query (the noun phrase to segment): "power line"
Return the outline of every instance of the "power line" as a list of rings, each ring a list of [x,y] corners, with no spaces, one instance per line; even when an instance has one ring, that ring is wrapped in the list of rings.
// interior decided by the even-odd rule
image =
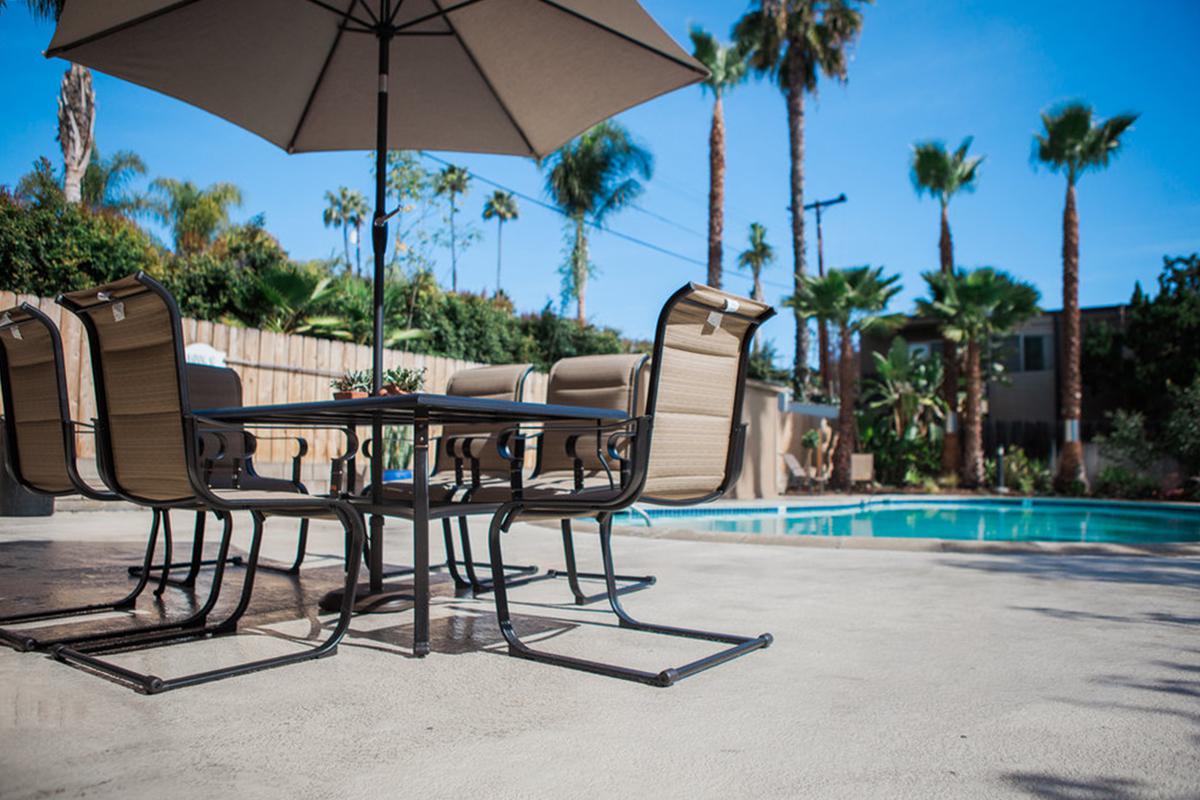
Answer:
[[[617,238],[679,260],[701,267],[707,268],[707,262],[622,232],[591,220],[585,220],[586,224],[595,229],[611,235]],[[527,202],[566,218],[568,214],[558,207],[541,199],[486,177],[468,169],[467,173],[480,182],[509,193]],[[419,151],[421,156],[442,166],[455,166],[451,162],[423,151]],[[683,226],[657,214],[635,205],[634,207],[653,217],[686,230]],[[762,284],[791,291],[792,286],[763,279]],[[739,273],[734,272],[729,274],[753,280]]]

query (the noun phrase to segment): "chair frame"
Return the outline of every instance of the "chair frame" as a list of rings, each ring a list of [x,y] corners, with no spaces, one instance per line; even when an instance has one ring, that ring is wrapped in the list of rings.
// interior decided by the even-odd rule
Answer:
[[[710,308],[687,297],[701,287],[691,282],[672,295],[664,305],[657,324],[646,415],[625,423],[609,437],[609,456],[623,461],[622,488],[608,496],[585,492],[553,498],[515,498],[501,507],[493,518],[489,532],[495,602],[499,626],[512,656],[663,687],[768,645],[774,641],[770,633],[747,636],[641,622],[630,615],[621,605],[611,550],[612,515],[641,499],[648,475],[652,442],[652,426],[657,404],[667,326],[670,314],[678,303],[691,303]],[[562,519],[594,515],[600,526],[600,538],[607,598],[621,628],[717,642],[729,646],[695,661],[654,672],[538,650],[522,641],[514,628],[507,599],[501,537],[517,519],[529,515]],[[770,308],[755,318],[730,309],[723,312],[748,322],[739,350],[739,364],[731,417],[730,441],[727,449],[725,473],[719,487],[701,498],[681,501],[664,498],[643,498],[666,505],[683,505],[715,499],[726,493],[737,482],[744,450],[746,426],[740,423],[750,347],[755,330],[775,313]],[[615,450],[615,441],[623,436],[629,439],[631,453],[623,457]],[[595,426],[580,433],[596,432]]]
[[[108,426],[109,413],[103,368],[104,356],[99,334],[87,311],[98,306],[108,306],[132,295],[115,298],[105,296],[106,287],[97,287],[97,304],[82,305],[62,294],[57,301],[79,317],[88,335],[96,391],[98,448],[104,452],[102,477],[115,494],[133,503],[162,510],[177,508],[213,510],[225,523],[209,601],[193,617],[195,624],[183,630],[170,630],[116,640],[109,640],[78,648],[58,644],[50,651],[57,660],[93,671],[151,694],[333,655],[351,622],[365,532],[362,517],[348,501],[305,494],[268,501],[219,496],[206,485],[202,464],[201,433],[228,427],[193,415],[190,410],[180,311],[170,292],[143,271],[132,277],[146,291],[160,299],[171,324],[185,469],[193,496],[165,501],[141,496],[122,485],[116,474],[114,446]],[[347,548],[345,583],[338,620],[330,634],[316,646],[303,651],[167,679],[148,673],[139,673],[97,656],[102,653],[232,634],[250,604],[266,516],[276,514],[304,517],[331,512],[346,530]],[[221,588],[224,564],[232,534],[232,512],[247,511],[253,518],[253,531],[240,598],[234,610],[218,623],[207,622]]]
[[[109,502],[121,499],[117,494],[92,488],[80,475],[76,461],[75,434],[77,428],[94,428],[93,424],[72,420],[69,409],[61,335],[53,320],[33,304],[22,303],[17,307],[33,321],[42,326],[49,336],[57,390],[56,397],[62,428],[65,473],[73,488],[60,491],[50,491],[31,482],[21,468],[16,423],[11,411],[4,416],[7,449],[6,467],[16,482],[29,491],[48,496],[63,496],[78,494],[89,499]],[[147,586],[160,529],[164,532],[165,564],[170,561],[170,514],[153,508],[151,526],[142,566],[129,568],[138,571],[138,581],[128,593],[115,600],[0,616],[0,624],[19,624],[82,616],[103,612],[131,610]],[[135,626],[96,633],[40,638],[23,631],[0,630],[0,641],[22,652],[48,648],[59,644],[78,643],[144,630],[147,626]],[[6,349],[0,344],[0,389],[7,409],[12,409],[14,396]],[[202,531],[205,517],[203,512],[197,512],[196,531]],[[167,584],[161,578],[153,593],[161,597]],[[0,322],[0,336],[16,322]],[[186,626],[190,617],[177,623],[163,624]],[[241,564],[241,557],[234,556],[229,563]],[[97,463],[104,457],[97,446]]]

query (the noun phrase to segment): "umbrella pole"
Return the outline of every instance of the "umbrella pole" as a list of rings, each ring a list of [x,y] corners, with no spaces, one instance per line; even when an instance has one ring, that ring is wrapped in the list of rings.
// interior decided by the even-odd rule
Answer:
[[[376,185],[375,212],[372,229],[374,264],[373,297],[373,366],[372,395],[377,396],[382,386],[384,322],[384,283],[386,276],[385,264],[388,227],[386,215],[387,133],[389,100],[388,95],[388,78],[391,34],[382,29],[378,34],[379,46],[377,109]],[[377,594],[383,590],[383,516],[374,513],[370,520],[369,575],[369,594]],[[382,505],[383,483],[383,428],[381,419],[377,416],[372,424],[371,473],[372,503],[378,508]],[[382,11],[383,19],[387,20],[388,4],[385,0]]]

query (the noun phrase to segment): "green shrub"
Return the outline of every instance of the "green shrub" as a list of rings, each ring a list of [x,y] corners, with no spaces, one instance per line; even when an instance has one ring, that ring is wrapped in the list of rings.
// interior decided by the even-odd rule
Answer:
[[[1144,473],[1151,468],[1157,457],[1156,451],[1150,440],[1146,427],[1144,414],[1138,411],[1128,411],[1122,409],[1107,415],[1111,428],[1107,434],[1097,436],[1095,440],[1098,445],[1101,456],[1112,465],[1130,472]]]
[[[152,239],[132,222],[112,213],[94,213],[79,206],[49,202],[43,206],[26,205],[0,189],[0,287],[14,292],[25,292],[47,297],[111,281],[143,270],[157,274],[160,270],[160,254]]]
[[[1160,488],[1158,481],[1143,473],[1122,466],[1110,465],[1101,470],[1094,487],[1094,493],[1099,496],[1128,499],[1146,499],[1155,497],[1159,494]]]
[[[1030,458],[1020,446],[1012,446],[1006,453],[1004,459],[1004,470],[1005,486],[1015,492],[1026,495],[1050,493],[1052,487],[1053,477],[1047,464],[1039,460]],[[993,464],[993,481],[995,468]]]
[[[1186,389],[1173,388],[1171,392],[1173,407],[1165,425],[1165,443],[1169,453],[1177,459],[1190,477],[1200,475],[1200,377],[1197,377]]]

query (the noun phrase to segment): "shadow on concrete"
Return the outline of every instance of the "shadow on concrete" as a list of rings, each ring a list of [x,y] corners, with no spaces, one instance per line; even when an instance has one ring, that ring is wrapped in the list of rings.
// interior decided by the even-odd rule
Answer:
[[[1013,555],[1001,557],[973,560],[945,559],[940,562],[944,566],[990,573],[1026,575],[1037,579],[1057,581],[1093,581],[1123,584],[1168,586],[1200,590],[1200,560],[1180,557],[1163,559],[1102,556],[1076,556]]]
[[[1189,626],[1200,625],[1200,616],[1185,616],[1164,612],[1152,612],[1129,615],[1104,614],[1086,611],[1037,606],[1009,606],[1014,610],[1029,611],[1056,619],[1071,621],[1129,623],[1142,623]]]
[[[1082,779],[1060,777],[1044,773],[1028,772],[1011,772],[1002,776],[1005,783],[1031,796],[1051,800],[1141,800],[1150,796],[1145,790],[1150,789],[1143,782],[1130,779],[1113,777],[1099,777]]]

